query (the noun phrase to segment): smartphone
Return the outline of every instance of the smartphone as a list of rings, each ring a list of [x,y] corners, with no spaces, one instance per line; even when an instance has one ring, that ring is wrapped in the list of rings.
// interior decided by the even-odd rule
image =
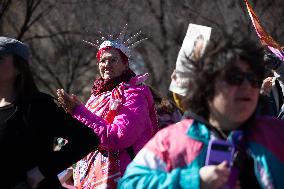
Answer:
[[[224,140],[214,139],[216,140],[210,140],[209,143],[207,151],[206,160],[205,164],[208,165],[217,165],[223,162],[223,161],[227,161],[229,167],[231,172],[229,177],[227,183],[222,186],[221,189],[231,189],[235,188],[237,179],[238,179],[239,174],[239,170],[234,168],[233,166],[233,162],[235,150],[235,148],[232,142]]]
[[[223,161],[227,161],[228,165],[231,167],[233,163],[233,160],[235,149],[234,145],[229,141],[216,139],[214,140],[210,140],[209,143],[207,151],[206,159],[205,164],[208,165],[217,165],[223,162]]]

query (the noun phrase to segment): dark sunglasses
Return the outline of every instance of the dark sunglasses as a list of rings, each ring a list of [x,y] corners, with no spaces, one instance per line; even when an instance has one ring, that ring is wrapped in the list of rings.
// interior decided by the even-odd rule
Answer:
[[[251,72],[247,72],[237,71],[235,70],[230,72],[225,75],[225,81],[229,84],[235,86],[241,86],[245,80],[245,79],[249,82],[252,87],[256,88],[260,88],[260,87],[262,83],[256,74]]]

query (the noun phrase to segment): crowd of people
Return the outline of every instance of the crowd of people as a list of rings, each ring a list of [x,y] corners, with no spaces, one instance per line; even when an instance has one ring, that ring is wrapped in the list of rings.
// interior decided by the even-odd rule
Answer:
[[[76,95],[66,93],[64,89],[57,89],[57,97],[53,97],[38,90],[30,70],[30,55],[28,46],[22,42],[8,37],[0,37],[0,138],[1,166],[4,176],[1,180],[1,188],[16,189],[26,189],[33,188],[46,189],[69,188],[83,189],[104,188],[198,188],[204,189],[233,188],[284,188],[284,183],[281,179],[284,172],[284,152],[281,148],[284,142],[283,100],[284,88],[283,78],[284,62],[274,55],[248,39],[219,50],[213,50],[209,44],[204,54],[191,63],[190,86],[185,98],[174,94],[174,101],[160,94],[151,86],[144,84],[150,74],[136,75],[128,65],[132,50],[140,41],[135,41],[136,35],[127,39],[123,30],[117,38],[106,38],[98,44],[86,43],[96,48],[96,56],[99,75],[95,80],[88,101],[84,104]],[[54,150],[54,143],[59,138],[65,139],[61,149]]]

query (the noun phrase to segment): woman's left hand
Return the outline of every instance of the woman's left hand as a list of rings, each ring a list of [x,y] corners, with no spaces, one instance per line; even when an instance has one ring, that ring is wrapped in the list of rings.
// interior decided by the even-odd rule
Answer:
[[[57,92],[58,101],[63,108],[64,108],[66,112],[72,113],[74,111],[75,107],[83,103],[78,99],[78,97],[73,94],[71,95],[67,94],[63,89],[58,89]]]

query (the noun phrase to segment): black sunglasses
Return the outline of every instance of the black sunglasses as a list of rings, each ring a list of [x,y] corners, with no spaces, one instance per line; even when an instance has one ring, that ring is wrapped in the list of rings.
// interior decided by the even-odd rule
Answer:
[[[260,87],[262,83],[256,74],[252,72],[244,72],[236,70],[228,72],[227,72],[225,76],[225,81],[229,84],[234,86],[238,86],[242,85],[245,79],[250,83],[252,87],[256,88],[260,88]]]

